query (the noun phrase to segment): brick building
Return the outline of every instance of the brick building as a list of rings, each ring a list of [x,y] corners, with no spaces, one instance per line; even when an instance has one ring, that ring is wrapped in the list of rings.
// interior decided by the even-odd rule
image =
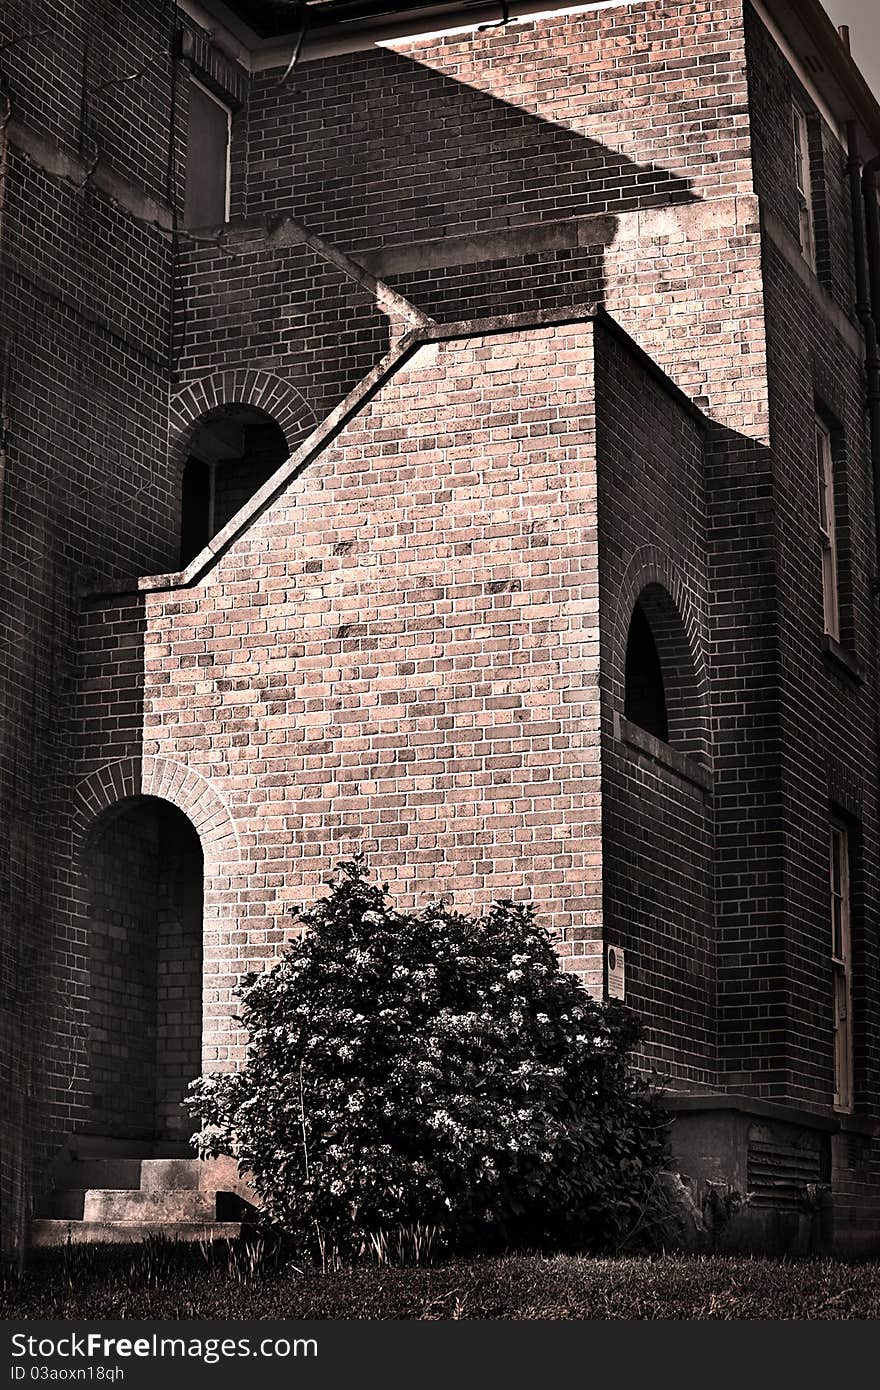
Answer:
[[[67,1230],[62,1218],[118,1221],[120,1208],[91,1189],[148,1187],[144,1165],[186,1152],[180,1098],[188,1078],[241,1056],[232,989],[241,973],[273,959],[291,933],[290,908],[315,894],[338,858],[361,846],[403,903],[446,894],[465,910],[504,896],[532,899],[587,989],[609,988],[608,949],[624,960],[624,995],[646,1023],[645,1060],[669,1086],[676,1165],[699,1202],[714,1181],[749,1197],[728,1234],[735,1243],[864,1252],[880,1247],[880,971],[878,959],[878,500],[880,496],[880,243],[873,161],[880,150],[880,110],[817,0],[639,0],[537,13],[534,3],[387,6],[374,0],[52,0],[8,0],[0,17],[0,482],[2,1019],[0,1178],[5,1246]]]

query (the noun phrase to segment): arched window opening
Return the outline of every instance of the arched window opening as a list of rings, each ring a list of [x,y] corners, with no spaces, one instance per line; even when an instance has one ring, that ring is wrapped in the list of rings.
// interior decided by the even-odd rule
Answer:
[[[124,800],[98,823],[85,850],[83,865],[88,974],[88,1043],[91,1100],[86,1126],[91,1133],[111,1138],[184,1141],[194,1126],[181,1104],[189,1082],[201,1073],[202,1004],[203,863],[200,839],[188,818],[170,803],[150,796]]]
[[[708,757],[709,745],[706,702],[690,642],[682,617],[669,592],[658,583],[651,583],[643,589],[633,610],[628,631],[625,660],[624,716],[627,720],[673,748],[700,758]]]
[[[649,622],[641,605],[637,604],[632,615],[627,641],[625,679],[625,718],[664,742],[669,742],[669,728],[665,689],[661,664],[656,644]]]
[[[186,566],[250,499],[289,456],[286,439],[279,425],[265,411],[246,405],[222,406],[206,414],[198,423],[193,434],[183,476],[180,567]]]

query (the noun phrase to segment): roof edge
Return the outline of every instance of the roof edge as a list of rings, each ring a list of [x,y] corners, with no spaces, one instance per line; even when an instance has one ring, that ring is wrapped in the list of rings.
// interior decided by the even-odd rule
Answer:
[[[843,118],[855,119],[862,127],[869,138],[874,152],[880,151],[880,104],[854,58],[844,45],[837,27],[819,0],[798,0],[796,5],[789,0],[763,0],[763,5],[786,36],[796,48],[800,30],[815,48],[825,66],[826,71],[844,98],[848,111],[842,114]]]

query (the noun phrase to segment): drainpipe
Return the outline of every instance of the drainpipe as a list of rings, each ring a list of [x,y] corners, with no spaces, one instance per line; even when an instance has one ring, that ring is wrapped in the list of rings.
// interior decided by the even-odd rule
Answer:
[[[864,329],[866,345],[865,360],[873,486],[876,558],[874,588],[877,594],[880,575],[880,342],[877,337],[880,320],[880,220],[877,209],[875,175],[880,165],[880,158],[872,160],[862,170],[858,152],[858,137],[855,122],[849,122],[847,128],[848,150],[847,167],[850,181],[855,260],[856,294],[856,313]]]
[[[866,214],[867,244],[867,255],[871,309],[875,324],[880,326],[880,203],[878,205],[876,176],[880,168],[880,155],[877,155],[863,167],[863,186]]]
[[[865,165],[862,178],[867,247],[867,259],[872,330],[867,338],[867,396],[871,435],[871,448],[875,506],[875,525],[880,514],[880,443],[880,343],[877,338],[880,327],[880,210],[878,206],[876,176],[880,166],[880,156],[876,156]],[[880,559],[880,528],[877,532],[878,561]]]
[[[4,311],[0,315],[0,333],[5,315],[4,293],[5,283],[5,267],[3,263],[3,233],[9,159],[9,130],[12,113],[12,101],[5,84],[0,77],[0,278],[0,304]],[[4,528],[7,457],[7,447],[9,428],[8,405],[8,387],[10,354],[8,341],[3,337],[0,341],[0,548],[2,548]]]

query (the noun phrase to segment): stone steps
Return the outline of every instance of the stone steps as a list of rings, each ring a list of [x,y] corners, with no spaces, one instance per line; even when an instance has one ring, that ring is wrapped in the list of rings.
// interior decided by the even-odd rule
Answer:
[[[152,1158],[141,1161],[140,1186],[142,1190],[149,1192],[176,1190],[205,1190],[222,1180],[240,1185],[237,1170],[228,1168],[221,1160],[205,1161],[191,1158],[185,1159]]]
[[[116,1222],[154,1225],[197,1222],[213,1223],[216,1219],[216,1194],[187,1190],[160,1192],[105,1190],[86,1190],[81,1218],[86,1222]]]
[[[87,1138],[69,1146],[55,1166],[55,1185],[32,1224],[32,1245],[49,1246],[68,1243],[129,1243],[157,1235],[179,1240],[234,1238],[240,1233],[241,1220],[254,1210],[254,1195],[239,1176],[233,1159],[200,1160],[180,1154],[190,1152],[185,1146],[170,1144],[140,1144],[140,1157],[133,1150],[139,1141],[118,1141]]]

